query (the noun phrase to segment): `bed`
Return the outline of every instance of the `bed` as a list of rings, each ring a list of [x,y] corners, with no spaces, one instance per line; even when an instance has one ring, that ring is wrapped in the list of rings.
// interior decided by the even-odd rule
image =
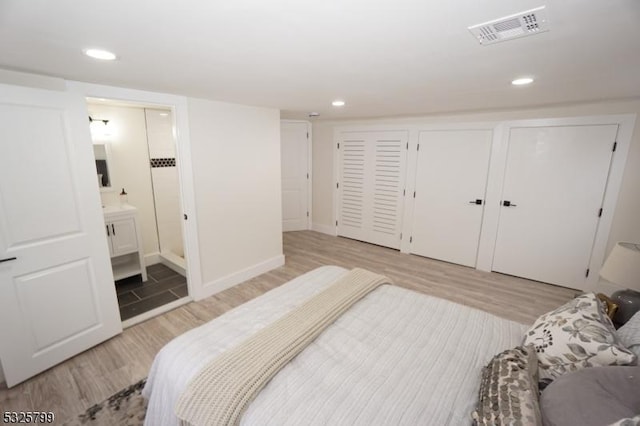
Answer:
[[[457,425],[472,424],[471,414],[477,402],[482,368],[497,353],[520,344],[528,326],[494,316],[488,313],[391,285],[383,285],[367,295],[341,316],[269,381],[243,413],[240,424],[252,425],[346,424],[351,425],[393,424],[422,424]],[[176,425],[180,422],[173,411],[178,399],[189,383],[206,364],[302,304],[346,274],[348,270],[335,266],[325,266],[309,272],[234,309],[213,320],[174,339],[159,352],[153,364],[143,394],[149,400],[145,425]]]

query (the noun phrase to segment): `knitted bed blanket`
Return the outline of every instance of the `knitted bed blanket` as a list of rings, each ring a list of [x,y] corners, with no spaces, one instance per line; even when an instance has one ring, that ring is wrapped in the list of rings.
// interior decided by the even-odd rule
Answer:
[[[291,312],[258,332],[237,346],[215,358],[201,370],[189,384],[177,402],[175,411],[182,424],[195,426],[216,425],[237,425],[245,409],[268,382],[283,367],[355,303],[379,286],[391,282],[388,278],[357,267],[338,280],[332,285]]]

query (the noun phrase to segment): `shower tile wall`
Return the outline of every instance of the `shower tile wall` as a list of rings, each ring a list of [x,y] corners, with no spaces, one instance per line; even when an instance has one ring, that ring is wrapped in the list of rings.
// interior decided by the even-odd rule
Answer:
[[[156,210],[156,214],[159,233],[160,252],[171,252],[183,258],[183,251],[178,176],[175,160],[175,146],[173,137],[172,120],[171,113],[165,110],[145,109],[150,162]]]

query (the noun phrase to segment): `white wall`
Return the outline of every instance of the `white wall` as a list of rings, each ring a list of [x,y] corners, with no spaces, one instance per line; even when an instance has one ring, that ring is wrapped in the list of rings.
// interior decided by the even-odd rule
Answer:
[[[21,72],[3,69],[0,69],[0,83],[5,84],[23,86],[58,91],[65,91],[66,87],[65,80],[60,78],[28,73]]]
[[[138,209],[145,257],[156,254],[159,250],[155,210],[152,186],[144,109],[137,107],[116,106],[93,104],[89,104],[88,108],[90,116],[100,120],[107,119],[113,131],[107,142],[112,155],[109,164],[113,191],[101,193],[103,205],[117,205],[119,201],[119,193],[123,187],[128,194],[128,203]]]
[[[481,112],[466,114],[392,118],[388,119],[341,121],[317,121],[313,123],[313,171],[313,211],[314,229],[336,228],[332,219],[335,185],[333,173],[334,163],[334,129],[340,126],[364,124],[437,124],[467,122],[495,122],[507,120],[567,117],[629,113],[640,114],[640,99],[612,102],[569,105],[520,110]],[[617,241],[640,241],[640,157],[640,122],[636,122],[611,229],[607,246],[607,255]],[[602,284],[603,291],[611,291],[615,287]]]
[[[280,265],[284,262],[282,246],[280,158],[280,119],[278,110],[238,105],[192,98],[188,99],[189,123],[201,261],[202,276],[206,294],[212,294],[254,275]]]
[[[194,241],[197,233],[199,251],[192,256],[202,259],[200,268],[195,268],[196,284],[200,283],[200,275],[206,287],[204,291],[197,287],[192,295],[196,299],[202,298],[283,264],[281,222],[280,135],[280,119],[278,110],[237,105],[183,97],[104,86],[84,87],[82,83],[72,82],[73,90],[97,97],[143,101],[160,105],[179,105],[177,116],[177,130],[184,162],[192,165],[196,201],[192,203],[191,186],[186,188],[186,209],[198,218],[197,222],[186,222],[189,229],[195,226],[196,230],[189,232],[189,241]],[[0,83],[28,86],[61,91],[68,90],[67,82],[57,78],[0,70]],[[101,107],[91,109],[96,117],[113,120],[116,140],[119,131],[133,122],[143,123],[142,112],[133,114]],[[120,174],[116,168],[114,186],[127,188],[130,203],[139,206],[143,203],[136,199],[139,192],[134,184],[120,180]],[[116,202],[118,192],[104,195],[105,202]],[[145,160],[147,175],[149,171],[147,156]],[[0,365],[0,382],[4,380]],[[109,94],[96,96],[94,92]],[[138,133],[137,140],[145,139]]]

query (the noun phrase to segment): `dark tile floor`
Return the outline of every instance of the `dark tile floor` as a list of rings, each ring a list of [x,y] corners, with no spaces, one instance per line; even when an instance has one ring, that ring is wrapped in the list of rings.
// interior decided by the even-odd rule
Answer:
[[[123,321],[151,310],[163,305],[187,296],[188,292],[187,287],[186,278],[180,275],[162,264],[158,264],[147,267],[147,272],[148,278],[147,282],[142,282],[141,274],[139,275],[116,281],[116,286],[121,318]]]

